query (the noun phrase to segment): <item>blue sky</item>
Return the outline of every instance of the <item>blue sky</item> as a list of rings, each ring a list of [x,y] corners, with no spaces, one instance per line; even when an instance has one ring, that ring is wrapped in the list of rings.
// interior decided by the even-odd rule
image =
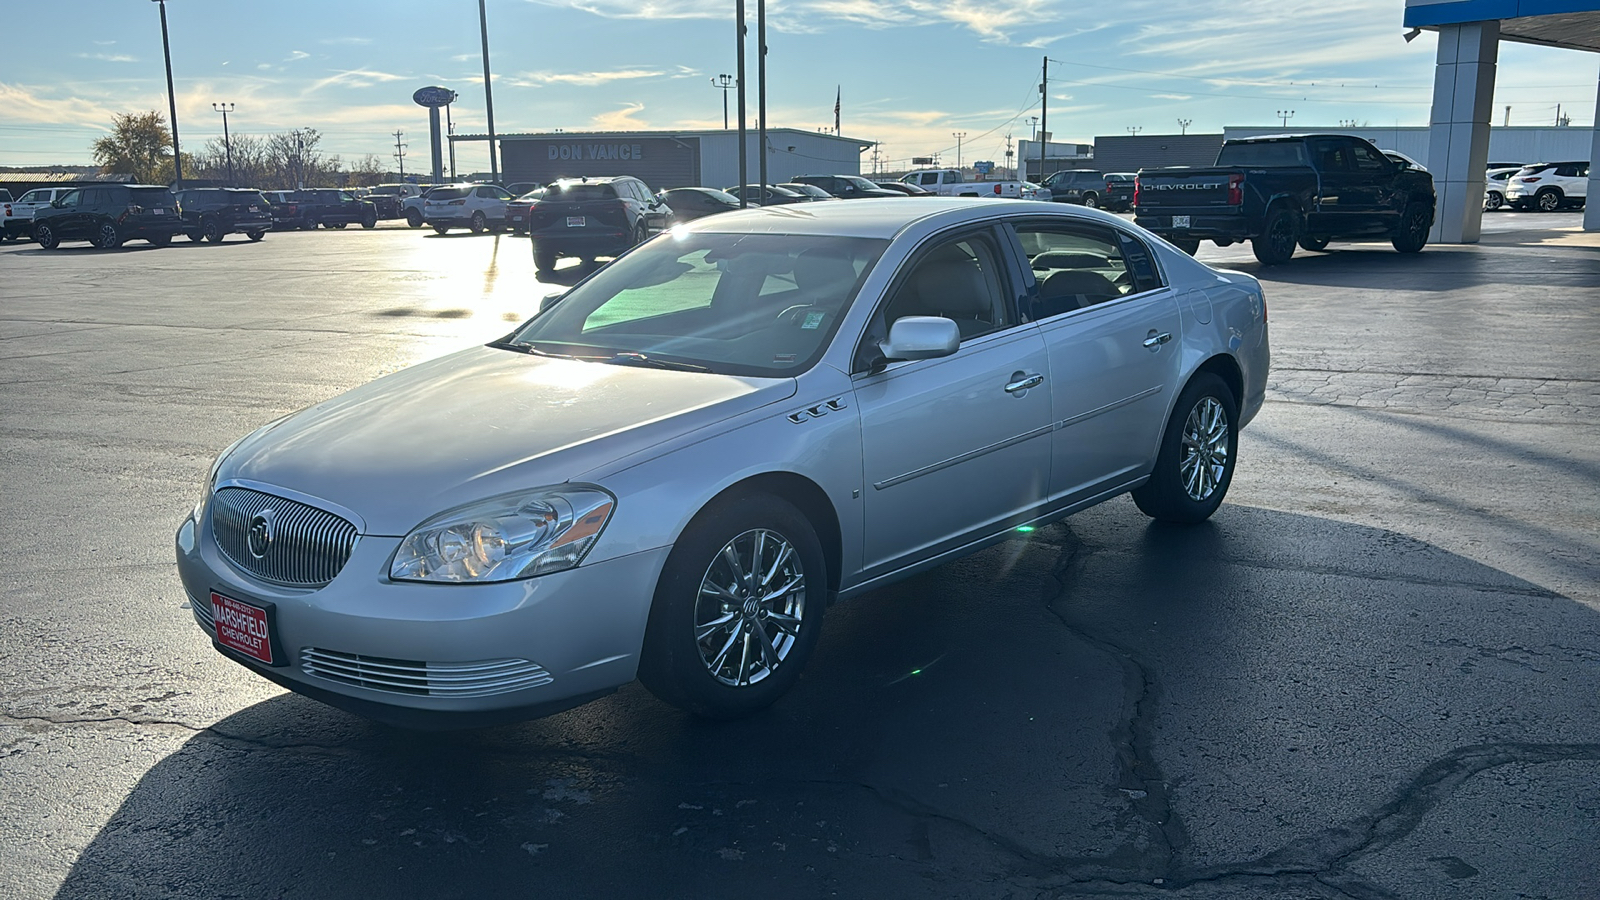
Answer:
[[[1344,119],[1375,126],[1427,124],[1435,48],[1433,34],[1403,43],[1400,0],[1199,0],[1127,0],[1114,4],[1035,0],[773,0],[768,8],[769,123],[808,129],[831,125],[836,86],[841,91],[844,134],[880,142],[890,162],[937,152],[953,161],[957,132],[964,132],[962,159],[1004,159],[1005,135],[1029,137],[1042,57],[1051,57],[1050,123],[1057,140],[1089,141],[1097,134],[1176,132],[1182,117],[1192,132],[1277,123],[1277,110],[1293,109],[1290,127],[1334,126]],[[235,102],[230,128],[252,134],[315,126],[325,134],[323,149],[351,159],[371,153],[392,164],[394,130],[406,131],[408,166],[425,164],[427,113],[409,100],[416,87],[439,83],[461,92],[454,112],[459,132],[484,130],[477,4],[472,0],[168,0],[181,138],[187,148],[222,134],[212,102]],[[709,78],[734,71],[733,3],[719,0],[488,0],[497,131],[721,127],[722,95]],[[9,3],[6,49],[0,62],[0,166],[90,162],[89,145],[116,113],[167,108],[157,6],[147,0],[78,0],[67,5]],[[1502,44],[1494,121],[1500,124],[1510,104],[1512,125],[1549,124],[1559,102],[1577,127],[1593,124],[1600,55]],[[482,143],[461,146],[461,168],[488,167]],[[754,88],[754,0],[749,0],[749,80]]]

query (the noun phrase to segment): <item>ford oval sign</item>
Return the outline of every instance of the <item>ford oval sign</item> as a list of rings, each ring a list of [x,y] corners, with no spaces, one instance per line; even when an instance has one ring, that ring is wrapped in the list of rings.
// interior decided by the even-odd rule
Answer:
[[[433,108],[449,105],[458,97],[455,91],[439,86],[429,86],[418,89],[413,95],[414,102],[421,106]]]

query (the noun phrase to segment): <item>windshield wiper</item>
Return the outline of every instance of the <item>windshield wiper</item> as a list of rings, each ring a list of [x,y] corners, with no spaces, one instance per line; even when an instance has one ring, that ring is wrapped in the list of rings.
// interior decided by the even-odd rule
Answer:
[[[568,355],[540,350],[530,344],[517,343],[508,341],[498,340],[486,344],[485,346],[496,349],[501,349],[554,358],[573,358]]]
[[[629,365],[679,371],[687,371],[705,373],[711,373],[711,369],[705,366],[656,358],[637,352],[625,351],[619,353],[605,361],[612,364]]]

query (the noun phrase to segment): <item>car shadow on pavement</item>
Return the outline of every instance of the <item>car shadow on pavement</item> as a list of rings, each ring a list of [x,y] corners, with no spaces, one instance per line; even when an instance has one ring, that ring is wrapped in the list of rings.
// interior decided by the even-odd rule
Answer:
[[[1592,887],[1600,763],[1600,618],[1592,609],[1488,566],[1387,530],[1228,504],[1209,523],[1189,528],[1150,524],[1124,498],[831,609],[818,653],[797,689],[771,709],[739,722],[700,722],[656,701],[636,684],[598,702],[542,721],[476,731],[425,734],[385,728],[287,693],[206,727],[148,771],[77,860],[56,897],[720,897],[736,895],[886,897],[1061,896],[1096,889],[1119,896],[1512,896],[1522,889],[1576,897]]]

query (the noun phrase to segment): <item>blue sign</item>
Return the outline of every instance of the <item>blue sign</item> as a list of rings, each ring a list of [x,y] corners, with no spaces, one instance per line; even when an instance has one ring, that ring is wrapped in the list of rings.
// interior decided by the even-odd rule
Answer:
[[[994,161],[975,161],[972,166],[976,172],[986,175],[991,173],[995,166]]]

